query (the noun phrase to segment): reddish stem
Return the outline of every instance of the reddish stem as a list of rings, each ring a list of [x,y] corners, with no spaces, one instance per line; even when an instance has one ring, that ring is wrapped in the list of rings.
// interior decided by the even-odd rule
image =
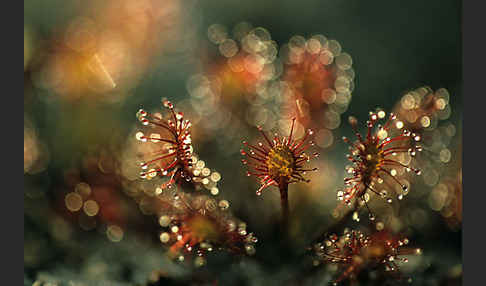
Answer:
[[[279,183],[279,187],[281,200],[282,220],[282,225],[283,229],[286,229],[288,225],[289,216],[289,212],[288,191],[288,182],[287,178],[280,178]]]

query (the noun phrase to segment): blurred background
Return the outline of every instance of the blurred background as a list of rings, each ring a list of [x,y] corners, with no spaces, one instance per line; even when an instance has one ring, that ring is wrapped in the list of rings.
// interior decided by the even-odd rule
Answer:
[[[303,252],[343,215],[337,210],[336,190],[344,186],[347,147],[340,137],[353,135],[347,118],[352,115],[359,120],[362,132],[369,112],[379,109],[398,114],[407,128],[422,134],[424,150],[413,163],[423,171],[421,176],[398,175],[410,187],[401,203],[385,204],[378,197],[370,201],[381,223],[394,232],[406,234],[412,243],[423,250],[423,255],[411,258],[401,271],[414,278],[408,285],[461,285],[462,273],[461,225],[462,221],[462,2],[457,0],[399,1],[324,1],[320,0],[278,1],[114,0],[96,1],[24,0],[24,285],[264,285],[325,285],[335,277],[332,267],[320,265],[307,271],[313,260]],[[220,202],[228,202],[230,212],[258,237],[255,254],[246,258],[223,252],[211,253],[203,263],[194,263],[192,259],[176,262],[167,255],[167,246],[162,239],[160,218],[145,208],[140,193],[150,197],[155,188],[139,178],[140,164],[136,155],[143,151],[135,137],[141,126],[135,114],[142,107],[148,111],[167,113],[160,101],[169,99],[192,123],[192,143],[199,160],[198,171],[208,176],[200,191]],[[289,192],[291,214],[288,241],[283,243],[278,233],[280,210],[278,190],[270,188],[257,197],[258,181],[246,176],[240,153],[242,139],[254,142],[261,139],[256,127],[287,135],[292,117],[297,117],[295,136],[302,137],[306,128],[315,130],[315,148],[321,155],[309,165],[319,167],[319,171],[307,174],[311,182],[290,185]],[[372,271],[360,275],[360,285],[378,285]],[[346,226],[367,231],[373,230],[369,224],[348,220]]]

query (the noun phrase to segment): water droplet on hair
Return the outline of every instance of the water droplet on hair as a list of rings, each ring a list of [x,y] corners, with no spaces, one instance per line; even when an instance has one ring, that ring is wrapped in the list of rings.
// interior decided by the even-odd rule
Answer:
[[[163,100],[163,103],[164,107],[172,109],[174,108],[173,104],[169,101],[167,100]]]

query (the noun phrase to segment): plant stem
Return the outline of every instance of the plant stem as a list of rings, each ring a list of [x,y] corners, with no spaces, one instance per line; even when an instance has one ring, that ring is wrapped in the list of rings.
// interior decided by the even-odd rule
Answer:
[[[289,212],[288,191],[288,182],[286,178],[281,178],[279,182],[279,186],[281,202],[282,220],[282,225],[283,229],[286,229],[288,224],[289,216]]]

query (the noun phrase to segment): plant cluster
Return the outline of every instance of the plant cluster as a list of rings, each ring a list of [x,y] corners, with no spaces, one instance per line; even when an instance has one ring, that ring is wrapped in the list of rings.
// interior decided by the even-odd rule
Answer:
[[[251,118],[248,123],[257,127],[263,140],[243,140],[242,162],[248,169],[246,175],[255,177],[260,185],[255,193],[260,197],[265,189],[279,189],[281,205],[281,235],[286,238],[292,213],[289,206],[289,184],[310,182],[305,173],[318,171],[318,167],[308,167],[308,163],[319,156],[319,152],[311,151],[315,145],[324,146],[340,121],[340,114],[346,110],[350,100],[354,75],[351,56],[342,52],[339,43],[319,35],[307,39],[296,35],[282,48],[281,65],[276,60],[276,44],[265,29],[241,24],[235,28],[235,40],[229,38],[223,26],[213,25],[208,30],[209,39],[219,46],[220,58],[216,67],[210,67],[207,76],[200,74],[188,80],[188,89],[195,102],[201,101],[202,110],[219,105],[231,118],[244,119],[240,111],[258,115],[258,108],[268,113],[269,98],[274,98],[272,88],[279,87],[278,109],[272,108],[272,114],[283,119],[279,121],[280,131],[287,130],[287,134],[268,134],[274,124],[266,119]],[[420,153],[432,154],[437,153],[428,145],[434,138],[426,131],[447,117],[449,97],[447,90],[441,88],[434,93],[428,86],[408,92],[390,114],[379,108],[369,113],[364,135],[360,132],[357,118],[350,116],[348,120],[356,139],[342,138],[349,146],[349,152],[346,156],[350,164],[345,169],[349,176],[344,179],[344,187],[336,191],[337,205],[334,213],[345,213],[334,226],[322,229],[320,239],[311,246],[314,266],[335,265],[338,272],[333,280],[336,284],[346,280],[354,283],[361,272],[373,270],[401,280],[400,264],[409,261],[405,256],[421,254],[420,248],[408,247],[409,239],[393,230],[389,223],[377,222],[380,212],[369,205],[378,200],[393,204],[404,199],[414,181],[409,174],[422,175],[421,164],[428,167],[433,163]],[[203,266],[206,261],[205,255],[214,250],[222,250],[232,253],[253,255],[255,251],[256,236],[247,232],[247,225],[230,214],[228,201],[216,199],[196,192],[206,189],[215,197],[220,193],[215,183],[222,177],[199,164],[191,136],[193,123],[169,101],[162,99],[167,114],[153,113],[140,109],[136,115],[146,130],[136,132],[135,137],[145,145],[139,149],[140,178],[153,182],[153,190],[134,197],[145,212],[157,214],[161,228],[160,241],[169,245],[169,255],[183,262],[188,255],[196,254],[195,266]],[[360,222],[360,214],[364,209],[368,214],[368,227],[363,230],[346,228],[347,218]],[[238,110],[226,94],[244,94],[249,103],[243,110]],[[325,115],[324,125],[316,119],[320,113]],[[198,114],[198,109],[194,105],[191,114]],[[342,237],[330,232],[343,231]],[[314,129],[319,129],[318,139]]]

